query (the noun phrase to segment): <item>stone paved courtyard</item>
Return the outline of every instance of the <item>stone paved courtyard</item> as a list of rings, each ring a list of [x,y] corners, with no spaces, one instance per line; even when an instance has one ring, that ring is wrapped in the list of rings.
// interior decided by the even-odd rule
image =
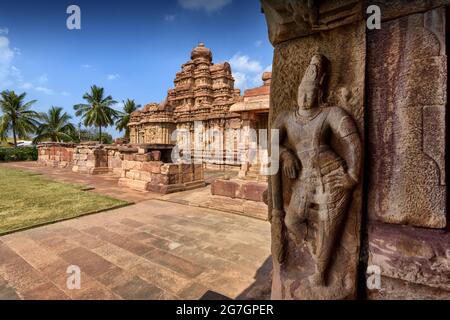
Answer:
[[[137,194],[137,204],[123,208],[70,220],[0,237],[0,299],[197,299],[217,298],[223,296],[240,299],[253,298],[267,298],[270,291],[270,227],[267,222],[224,212],[153,199],[155,194],[132,192]],[[71,265],[78,265],[81,270],[81,290],[68,290],[66,283],[68,276],[67,267]],[[110,183],[110,187],[101,179],[93,179],[97,192],[120,193],[121,189]]]

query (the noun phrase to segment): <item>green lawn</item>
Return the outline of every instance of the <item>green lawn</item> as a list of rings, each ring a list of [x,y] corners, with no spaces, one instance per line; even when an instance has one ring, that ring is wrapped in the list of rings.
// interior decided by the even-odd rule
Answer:
[[[49,180],[35,173],[0,167],[0,235],[9,232],[44,224],[118,207],[128,204],[127,202],[81,190],[83,186],[73,185]]]

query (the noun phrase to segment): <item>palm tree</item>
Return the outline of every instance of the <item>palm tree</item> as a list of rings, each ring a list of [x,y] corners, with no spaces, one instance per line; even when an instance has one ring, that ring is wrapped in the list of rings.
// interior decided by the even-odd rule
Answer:
[[[129,124],[131,114],[142,107],[140,105],[136,105],[134,99],[128,99],[125,101],[123,101],[124,105],[123,110],[125,112],[121,112],[116,123],[116,129],[120,131],[121,131],[125,130],[125,137],[129,139],[129,131],[128,122]]]
[[[65,112],[63,114],[63,109],[60,107],[53,107],[46,113],[40,113],[40,119],[42,122],[39,126],[36,132],[36,136],[33,141],[35,143],[45,140],[49,140],[53,142],[70,141],[74,140],[74,135],[76,131],[74,126],[69,121],[72,117]]]
[[[5,90],[0,93],[0,108],[3,114],[0,118],[0,138],[3,140],[7,138],[8,132],[12,132],[14,145],[17,148],[17,138],[23,139],[27,139],[32,132],[33,134],[40,123],[36,120],[40,117],[38,113],[29,109],[37,100],[33,100],[25,103],[24,100],[26,93],[18,95],[13,91]]]
[[[114,124],[114,120],[119,116],[119,113],[111,107],[113,105],[117,103],[111,96],[104,97],[104,88],[98,87],[96,85],[92,85],[90,93],[84,93],[83,99],[87,101],[87,104],[78,104],[74,106],[76,112],[76,116],[81,116],[84,122],[84,126],[94,126],[98,127],[99,131],[99,143],[102,143],[102,139],[101,135],[102,127],[106,127]]]

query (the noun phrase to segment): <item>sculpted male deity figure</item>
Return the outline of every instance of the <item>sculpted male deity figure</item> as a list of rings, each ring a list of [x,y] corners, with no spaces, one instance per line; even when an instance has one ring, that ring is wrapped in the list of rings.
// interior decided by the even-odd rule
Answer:
[[[271,177],[272,183],[272,208],[271,215],[273,241],[273,254],[281,265],[287,258],[286,248],[288,239],[298,246],[303,242],[310,251],[315,265],[315,271],[307,278],[312,286],[327,286],[327,271],[330,265],[334,249],[339,245],[341,229],[344,225],[354,189],[359,181],[362,158],[361,142],[355,122],[347,112],[339,107],[325,107],[322,102],[326,71],[326,57],[316,54],[312,58],[298,89],[298,106],[294,112],[288,112],[278,115],[272,124],[272,129],[279,129],[281,170]],[[284,195],[289,191],[291,195],[289,202],[284,204]],[[291,190],[286,190],[285,179],[290,179]]]

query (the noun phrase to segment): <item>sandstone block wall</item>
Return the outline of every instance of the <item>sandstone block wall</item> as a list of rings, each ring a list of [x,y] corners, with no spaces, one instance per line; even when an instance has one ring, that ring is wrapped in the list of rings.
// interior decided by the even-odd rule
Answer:
[[[73,164],[72,171],[75,172],[93,174],[100,174],[109,172],[108,163],[108,151],[101,145],[78,145],[75,149],[73,157]]]
[[[181,191],[197,187],[204,186],[203,166],[200,164],[184,164],[164,163],[161,161],[152,160],[152,156],[150,153],[140,154],[126,154],[122,163],[122,168],[121,177],[119,180],[119,185],[126,186],[136,190],[145,191],[151,191],[164,194],[174,192]]]
[[[120,177],[118,184],[140,191],[151,191],[164,194],[205,186],[203,164],[184,164],[166,163],[160,160],[163,158],[161,150],[149,150],[148,146],[130,146],[85,144],[79,145],[55,144],[43,144],[38,147],[39,163],[56,167],[72,167],[73,172],[92,174],[112,173]]]
[[[118,146],[108,146],[107,148],[106,146],[107,154],[107,159],[109,171],[113,173],[114,175],[119,176],[121,175],[122,171],[122,164],[123,158],[124,156],[122,152],[120,151]]]
[[[66,168],[72,166],[73,162],[73,155],[75,147],[75,144],[59,143],[43,143],[38,146],[38,163],[45,166],[57,167],[62,168]]]
[[[233,198],[241,199],[259,202],[263,202],[264,198],[263,194],[267,189],[267,183],[262,183],[254,181],[249,181],[238,179],[227,180],[221,179],[217,179],[212,182],[211,187],[211,194]]]

